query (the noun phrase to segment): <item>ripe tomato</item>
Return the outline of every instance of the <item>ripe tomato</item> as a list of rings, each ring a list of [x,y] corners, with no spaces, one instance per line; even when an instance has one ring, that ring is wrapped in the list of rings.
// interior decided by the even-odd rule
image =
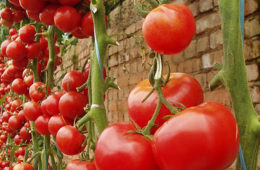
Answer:
[[[165,87],[162,87],[162,91],[165,98],[170,104],[179,106],[178,103],[182,103],[184,106],[189,107],[198,105],[203,102],[203,92],[200,85],[194,78],[187,74],[183,73],[171,73],[170,78],[168,82]],[[128,112],[130,117],[142,128],[147,125],[148,121],[151,119],[157,105],[157,92],[152,93],[152,94],[144,103],[142,101],[152,89],[152,87],[147,79],[137,84],[135,88],[130,92],[128,99]],[[163,118],[167,115],[171,115],[171,112],[165,107],[167,106],[162,105],[161,109],[155,123],[156,125],[160,126],[167,120]],[[152,129],[156,130],[158,127]]]
[[[34,83],[30,86],[29,91],[30,98],[37,102],[43,100],[47,92],[48,95],[50,93],[50,89],[51,88],[47,87],[47,90],[45,84],[41,82],[36,82]]]
[[[25,118],[29,121],[35,121],[41,114],[42,116],[41,107],[38,105],[39,104],[33,101],[30,101],[24,104],[24,110],[23,108]]]
[[[22,42],[16,41],[11,42],[9,45],[8,45],[6,49],[6,53],[7,57],[8,57],[15,60],[23,60],[26,56],[27,55],[26,50],[24,44],[20,43]]]
[[[81,161],[80,159],[76,159],[71,161],[67,164],[67,165],[65,170],[96,170],[95,163],[86,161]]]
[[[40,20],[43,24],[50,25],[54,25],[54,15],[56,11],[59,7],[58,5],[52,4],[47,6],[40,12],[39,16]]]
[[[11,111],[13,112],[13,116],[15,112],[13,111],[20,109],[22,104],[24,103],[19,99],[15,99],[15,100],[11,102]]]
[[[26,58],[22,58],[24,59],[17,61],[19,60],[12,60],[12,64],[17,67],[23,69],[28,65],[28,59]]]
[[[46,115],[42,115],[38,117],[35,121],[35,127],[37,132],[41,135],[50,135],[50,133],[48,129],[48,124],[50,117]]]
[[[20,10],[16,9],[18,10],[13,11],[13,22],[20,22],[24,19],[26,15],[25,16],[25,12],[26,11]]]
[[[39,13],[37,10],[36,12],[34,11],[26,10],[26,13],[28,17],[29,18],[36,21],[40,21],[39,17]]]
[[[50,133],[54,136],[56,136],[58,131],[60,131],[58,130],[64,126],[69,125],[71,125],[71,123],[66,119],[60,115],[55,115],[51,117],[48,123],[48,129]]]
[[[94,36],[94,24],[91,12],[88,12],[82,19],[81,24],[82,32],[87,36]],[[107,26],[107,17],[105,16],[104,15],[106,24]]]
[[[19,116],[11,116],[8,121],[8,126],[11,130],[15,131],[20,129],[22,126],[23,125],[22,122],[18,117]]]
[[[44,37],[40,38],[40,41],[41,49],[44,50],[48,47],[48,42],[47,38],[42,38]]]
[[[19,145],[21,141],[22,140],[18,134],[16,136],[15,134],[14,141],[16,145]]]
[[[78,154],[83,151],[86,145],[86,141],[84,146],[82,146],[85,139],[85,136],[79,132],[76,128],[70,125],[66,125],[60,129],[59,130],[56,136],[56,141],[57,145],[61,152],[68,155],[73,155]]]
[[[33,166],[27,163],[21,163],[17,164],[17,165],[13,167],[13,170],[34,170]]]
[[[33,43],[35,39],[36,30],[34,26],[32,25],[26,25],[22,27],[19,30],[19,36],[22,42],[23,41],[25,43]]]
[[[24,141],[22,142],[26,142],[30,140],[31,138],[31,134],[27,128],[28,127],[23,126],[20,130],[19,135],[22,140]]]
[[[72,92],[72,91],[64,94],[60,99],[59,104],[59,108],[61,115],[68,119],[73,120],[77,117],[78,118],[84,115],[85,113],[84,108],[88,102],[88,98],[84,95],[76,92]]]
[[[63,92],[57,93],[57,92],[47,97],[44,101],[45,101],[43,107],[44,105],[44,108],[48,114],[49,115],[55,115],[59,113],[59,101],[61,97],[64,93]]]
[[[63,79],[62,82],[62,86],[64,90],[68,92],[69,91],[77,91],[76,88],[81,86],[82,85],[86,82],[86,80],[84,76],[81,72],[77,71],[73,71],[75,70],[72,71],[67,73]]]
[[[19,78],[15,79],[12,83],[12,85],[11,85],[14,92],[18,94],[25,94],[27,91],[27,87],[25,83],[24,83],[22,79]]]
[[[81,27],[78,27],[77,29],[71,32],[73,36],[79,39],[83,39],[89,37],[87,36],[83,33],[83,32]]]
[[[176,115],[167,121],[155,134],[153,138],[153,150],[155,158],[161,169],[177,169],[186,170],[190,169],[209,170],[218,170],[227,168],[235,159],[237,155],[239,146],[239,133],[237,124],[235,119],[231,112],[224,106],[218,103],[210,102],[201,104],[201,105],[189,108]]]
[[[161,5],[151,11],[146,17],[143,24],[142,30],[145,40],[150,47],[157,52],[163,54],[167,55],[171,54],[175,54],[181,51],[187,47],[192,39],[195,32],[195,21],[192,13],[190,9],[183,5],[179,4],[164,4],[166,5]]]
[[[27,57],[30,59],[38,58],[40,56],[41,52],[41,48],[40,43],[36,42],[34,43],[28,44],[26,47],[27,53]]]
[[[12,21],[13,17],[13,16],[12,12],[10,8],[6,8],[2,9],[0,14],[1,18],[7,21]]]
[[[68,5],[73,6],[79,3],[81,1],[79,0],[58,0],[60,4],[64,5]]]
[[[4,40],[1,45],[1,55],[6,56],[7,56],[6,53],[6,49],[8,45],[13,41],[9,40]]]
[[[41,11],[44,7],[46,2],[42,0],[19,0],[21,7],[27,10],[34,11]]]
[[[25,123],[26,119],[24,115],[24,111],[22,109],[20,112],[19,110],[18,117],[23,123],[24,121]]]
[[[4,113],[3,111],[2,120],[4,122],[8,122],[8,121],[11,116],[10,112],[6,111]]]
[[[127,123],[117,123],[111,125],[104,130],[100,136],[96,145],[95,156],[96,165],[97,169],[102,170],[133,170],[159,170],[154,160],[152,152],[151,142],[146,138],[138,134],[131,134],[126,132],[137,129],[131,124]]]
[[[75,30],[79,27],[81,18],[80,14],[79,14],[75,8],[68,6],[62,6],[56,10],[56,12],[54,16],[54,20],[55,24],[61,31],[66,32],[71,32]]]
[[[20,7],[19,0],[9,0],[10,3],[18,7]]]

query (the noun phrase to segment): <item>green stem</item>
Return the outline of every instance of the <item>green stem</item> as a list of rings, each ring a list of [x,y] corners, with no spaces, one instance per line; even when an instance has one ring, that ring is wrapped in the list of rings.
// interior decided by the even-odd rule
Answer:
[[[160,108],[161,110],[162,102],[160,97],[158,97],[157,105],[153,115],[152,117],[149,121],[146,127],[144,128],[143,133],[145,135],[149,135],[151,131],[155,124],[155,122],[159,114]],[[158,90],[161,89],[160,83],[160,79],[155,81],[155,85],[154,87],[157,91],[158,94]]]
[[[230,94],[233,106],[238,124],[239,128],[240,136],[240,141],[244,155],[246,164],[248,170],[253,170],[257,169],[257,164],[258,150],[260,142],[259,138],[260,134],[260,124],[256,113],[253,106],[248,86],[245,63],[243,53],[243,48],[240,27],[239,15],[240,13],[239,9],[240,5],[238,0],[220,0],[219,4],[222,18],[223,38],[224,55],[223,62],[223,78],[226,86]],[[237,168],[238,170],[242,169],[240,159],[237,163]]]
[[[95,49],[94,54],[91,58],[91,85],[92,89],[88,92],[93,94],[92,95],[92,103],[91,108],[88,114],[89,114],[96,124],[97,129],[99,134],[106,128],[108,124],[107,120],[106,113],[104,106],[104,98],[103,100],[104,92],[104,82],[101,76],[99,65],[97,57],[97,50],[99,50],[101,66],[102,69],[103,67],[104,59],[107,46],[106,37],[107,39],[105,16],[105,11],[104,4],[103,0],[92,0],[91,5],[93,19],[94,23],[94,27],[97,37],[96,37],[98,49]]]
[[[46,135],[42,138],[44,138],[44,146],[43,150],[44,148],[43,153],[43,158],[44,156],[42,167],[43,170],[46,169],[48,169],[49,153],[50,141],[50,136],[48,135]]]
[[[34,154],[38,152],[39,150],[38,141],[35,127],[35,123],[32,121],[30,121],[31,132],[32,140],[33,148],[33,152]],[[40,156],[36,156],[34,160],[33,165],[34,169],[37,169],[38,166],[40,170],[41,169],[41,165]]]
[[[48,42],[49,54],[49,58],[46,68],[47,71],[46,84],[47,87],[51,87],[52,85],[53,76],[54,72],[55,60],[56,58],[54,50],[54,33],[55,27],[53,26],[49,26],[47,34]]]

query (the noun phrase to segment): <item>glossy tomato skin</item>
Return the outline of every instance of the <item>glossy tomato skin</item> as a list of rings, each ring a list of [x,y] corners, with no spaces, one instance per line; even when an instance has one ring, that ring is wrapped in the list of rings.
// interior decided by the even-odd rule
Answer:
[[[188,170],[192,169],[207,170],[218,170],[227,168],[235,159],[238,153],[239,145],[239,133],[237,124],[233,115],[226,107],[218,103],[208,102],[209,103],[204,103],[198,106],[192,107],[185,110],[168,120],[155,134],[152,142],[154,155],[157,162],[162,170]]]
[[[22,140],[24,141],[22,142],[26,142],[30,140],[31,138],[31,134],[27,128],[28,127],[23,126],[20,130],[19,135]]]
[[[146,138],[138,134],[130,133],[126,133],[129,131],[136,130],[132,124],[126,123],[116,123],[107,127],[102,133],[96,145],[95,156],[96,165],[97,169],[102,170],[121,170],[125,169],[130,170],[159,170],[157,166],[153,157],[152,152],[151,142]]]
[[[48,99],[45,99],[45,104],[44,102],[46,112],[50,115],[57,115],[59,112],[59,101],[61,97],[63,94],[63,92],[59,94],[56,93],[51,95],[46,98]]]
[[[23,125],[22,122],[18,117],[19,116],[11,116],[8,121],[8,126],[11,130],[15,131],[20,129],[22,126]]]
[[[74,70],[66,74],[62,81],[62,86],[64,90],[68,92],[69,91],[77,91],[76,88],[81,86],[85,83],[87,79],[86,80],[84,76],[80,71],[76,71]]]
[[[32,167],[33,166],[27,163],[20,163],[13,167],[13,170],[34,170],[34,168]]]
[[[79,160],[81,159],[77,159],[70,161],[67,165],[65,170],[96,170],[95,164],[93,162],[83,161]]]
[[[50,135],[50,133],[48,129],[48,123],[50,119],[50,117],[46,115],[42,115],[38,117],[35,121],[35,127],[37,132],[41,135]]]
[[[27,58],[32,59],[37,58],[39,57],[41,52],[41,48],[40,43],[36,42],[34,43],[29,44],[26,46],[27,54]]]
[[[25,48],[24,44],[22,44],[22,43],[18,41],[14,41],[12,42],[8,45],[6,49],[6,53],[7,57],[8,57],[15,60],[21,60],[25,58],[27,54],[27,52]]]
[[[151,11],[146,17],[143,24],[142,30],[145,40],[150,47],[157,52],[163,54],[168,55],[175,54],[181,51],[187,47],[192,39],[195,32],[195,21],[191,10],[184,5],[178,4],[164,4],[166,5],[161,5]]]
[[[30,101],[24,104],[24,110],[23,108],[25,118],[29,121],[34,121],[42,114],[41,109],[42,108],[38,105],[39,104],[33,101]]]
[[[54,136],[56,136],[58,131],[59,131],[60,127],[61,129],[62,127],[67,125],[71,125],[71,124],[68,120],[64,118],[60,115],[55,115],[51,117],[48,123],[48,129],[50,133]]]
[[[59,108],[61,115],[70,120],[74,120],[76,117],[79,118],[85,114],[84,108],[88,102],[88,98],[84,95],[76,92],[72,92],[72,91],[64,94],[60,99],[59,104]]]
[[[36,11],[40,11],[44,8],[45,4],[45,1],[41,0],[19,0],[19,2],[22,8],[27,9],[25,10]]]
[[[51,93],[50,92],[50,90],[49,86],[46,91],[46,88],[46,87],[44,83],[40,82],[36,82],[34,83],[30,86],[29,91],[30,98],[34,100],[36,102],[43,100],[46,94],[46,92],[47,90],[47,94]]]
[[[80,15],[75,8],[68,6],[63,6],[59,8],[58,8],[55,13],[54,18],[55,25],[62,31],[65,32],[71,32],[77,29],[80,24],[81,17]]]
[[[61,152],[68,155],[74,155],[79,153],[83,151],[86,145],[86,143],[83,147],[82,145],[85,139],[85,136],[78,131],[77,129],[70,125],[66,125],[60,129],[59,130],[56,136],[56,141],[57,145]]]
[[[170,104],[178,106],[178,103],[182,103],[184,106],[189,107],[198,105],[203,102],[203,92],[201,87],[199,83],[191,76],[187,74],[183,73],[171,73],[170,78],[168,82],[165,87],[162,87],[162,91],[165,98]],[[157,94],[155,91],[144,103],[142,101],[152,89],[152,87],[147,79],[143,81],[136,85],[136,86],[130,93],[128,99],[128,111],[129,115],[141,128],[147,125],[148,121],[151,119],[156,107],[157,103]],[[167,106],[162,105],[161,109],[155,123],[156,125],[160,126],[167,120],[163,118],[167,115],[172,115],[170,111],[165,107]],[[158,128],[153,128],[153,130],[157,129]]]
[[[8,45],[13,41],[9,40],[4,40],[1,45],[1,53],[3,56],[7,56],[6,53],[6,49]]]
[[[27,91],[27,87],[25,83],[24,83],[22,79],[18,78],[16,79],[12,82],[12,88],[15,93],[20,94],[25,94]]]
[[[29,18],[36,21],[40,21],[39,17],[39,13],[37,10],[36,12],[34,11],[26,10],[26,13],[28,17]]]
[[[36,31],[35,26],[31,25],[26,25],[22,27],[19,30],[19,36],[22,42],[23,41],[25,43],[33,43],[35,38]]]
[[[39,17],[41,22],[47,25],[54,25],[54,15],[56,11],[59,7],[58,5],[52,4],[47,6],[40,12]]]

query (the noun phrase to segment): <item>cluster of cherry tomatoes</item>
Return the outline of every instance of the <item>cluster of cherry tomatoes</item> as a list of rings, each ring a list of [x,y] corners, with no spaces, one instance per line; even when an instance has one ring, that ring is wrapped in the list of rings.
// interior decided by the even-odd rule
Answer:
[[[19,22],[24,19],[25,16],[33,20],[38,21],[46,25],[53,25],[57,26],[60,30],[64,32],[68,32],[72,33],[74,37],[81,38],[85,38],[89,36],[93,36],[94,34],[93,25],[93,21],[91,13],[89,9],[90,0],[85,0],[81,2],[81,0],[10,0],[11,5],[2,10],[1,13],[2,23],[10,28],[14,22]]]

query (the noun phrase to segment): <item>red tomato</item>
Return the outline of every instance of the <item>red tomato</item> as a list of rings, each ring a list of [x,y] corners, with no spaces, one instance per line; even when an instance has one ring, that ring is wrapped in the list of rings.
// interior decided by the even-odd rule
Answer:
[[[44,105],[45,103],[45,108],[48,114],[51,115],[55,115],[59,113],[59,101],[61,97],[63,94],[63,92],[59,94],[55,93],[57,94],[53,94],[47,97],[47,100],[46,98]]]
[[[80,14],[79,14],[75,8],[68,6],[62,6],[56,10],[56,12],[54,16],[54,20],[55,24],[61,31],[66,32],[71,32],[75,30],[79,27],[81,18]]]
[[[8,122],[8,121],[11,116],[10,112],[6,111],[4,113],[3,111],[2,120],[4,122]]]
[[[20,130],[19,134],[21,139],[24,141],[22,142],[26,142],[30,140],[31,138],[31,134],[27,128],[28,127],[23,126]]]
[[[81,161],[80,159],[76,159],[71,161],[67,164],[67,165],[65,170],[96,170],[95,163],[86,161]]]
[[[13,17],[13,15],[11,9],[6,7],[7,8],[2,9],[0,14],[1,18],[7,21],[12,21]]]
[[[52,4],[47,6],[40,12],[39,16],[40,20],[43,24],[50,25],[54,25],[54,15],[56,11],[59,7],[58,5]]]
[[[2,19],[1,20],[0,24],[2,24],[4,26],[8,27],[10,29],[13,24],[13,21],[9,21]]]
[[[27,53],[27,57],[30,59],[38,58],[40,56],[41,52],[41,48],[40,43],[36,42],[34,43],[28,44],[26,47]]]
[[[17,10],[13,11],[13,21],[16,22],[20,22],[24,19],[26,15],[25,16],[25,11],[21,10]]]
[[[162,89],[163,94],[166,99],[170,104],[179,106],[178,103],[182,103],[184,106],[189,107],[198,105],[203,102],[203,92],[200,85],[194,78],[187,74],[183,73],[171,73],[170,78],[167,84]],[[143,81],[136,85],[136,86],[130,93],[128,99],[128,112],[130,117],[142,128],[147,125],[148,121],[151,119],[157,105],[157,92],[154,92],[144,103],[142,101],[152,89],[152,87],[147,79]],[[167,106],[162,105],[161,109],[155,123],[156,125],[160,126],[167,120],[163,118],[167,115],[172,115],[170,111],[165,107]],[[159,127],[152,129],[155,130]]]
[[[57,135],[58,130],[64,126],[69,125],[71,125],[71,123],[60,115],[55,115],[51,117],[48,124],[48,128],[50,133],[55,136]]]
[[[81,23],[82,32],[87,36],[94,36],[94,25],[92,16],[91,12],[89,12],[82,18]],[[105,15],[105,21],[107,26],[107,18]]]
[[[9,45],[8,45],[6,49],[6,53],[7,57],[8,57],[15,60],[22,60],[26,57],[27,53],[26,55],[26,50],[24,44],[20,43],[22,42],[16,41],[11,42]]]
[[[27,91],[27,87],[25,83],[24,83],[22,79],[18,78],[16,79],[12,82],[12,88],[15,93],[20,94],[25,94]]]
[[[8,45],[13,41],[9,40],[4,40],[1,45],[1,55],[6,56],[7,56],[6,53],[6,49]]]
[[[68,155],[73,155],[78,154],[83,151],[86,145],[86,141],[84,146],[82,146],[85,139],[85,136],[79,132],[76,128],[70,125],[66,125],[59,130],[56,136],[56,141],[57,145],[61,152]]]
[[[88,98],[84,95],[76,92],[66,92],[60,99],[59,104],[59,108],[61,115],[70,120],[74,120],[76,117],[78,118],[84,115],[85,113],[84,108],[88,102]]]
[[[73,36],[79,39],[83,39],[89,37],[87,36],[83,33],[83,32],[81,27],[78,27],[77,29],[71,32]]]
[[[24,82],[28,88],[29,87],[33,84],[34,77],[32,76],[34,75],[29,75],[29,76],[24,77]]]
[[[18,114],[18,118],[23,122],[27,121],[26,120],[24,113],[24,111],[22,109]]]
[[[23,125],[22,122],[18,117],[19,116],[11,116],[8,121],[8,126],[11,130],[15,131],[20,129],[22,126]]]
[[[42,115],[38,117],[35,121],[35,127],[37,132],[41,135],[50,135],[50,133],[48,129],[48,124],[50,117],[46,115]]]
[[[38,11],[34,12],[36,11],[32,11],[26,10],[26,13],[28,17],[29,18],[36,21],[40,21],[39,16],[39,12]]]
[[[46,90],[48,95],[50,93],[50,89],[49,87],[47,88],[48,90],[47,92],[46,87],[44,83],[40,82],[36,82],[34,83],[30,86],[29,91],[30,98],[37,102],[43,100],[46,94]]]
[[[19,30],[19,36],[22,42],[23,41],[25,43],[33,43],[35,39],[36,30],[34,26],[32,25],[26,25],[22,27]]]
[[[83,74],[86,80],[88,80],[90,68],[90,62],[88,62],[85,67],[84,70]],[[107,78],[106,77],[106,70],[107,69],[103,68],[103,79]]]
[[[27,163],[20,163],[13,167],[13,170],[34,170],[34,168],[32,167],[33,166]]]
[[[45,1],[41,0],[19,0],[21,7],[27,10],[34,11],[40,11],[44,8],[45,4]]]
[[[177,169],[186,170],[190,169],[209,170],[218,170],[227,168],[235,160],[238,153],[239,145],[239,133],[237,124],[235,119],[231,112],[224,106],[218,103],[209,102],[201,104],[201,105],[189,108],[176,115],[167,121],[155,134],[153,140],[153,150],[155,158],[161,169]]]
[[[31,101],[24,104],[24,110],[23,108],[25,118],[29,121],[35,121],[41,114],[42,116],[41,107],[37,104],[39,103],[33,102],[35,101]]]
[[[15,134],[14,141],[16,145],[19,145],[21,141],[22,140],[18,134],[16,136]]]
[[[73,6],[79,3],[81,1],[79,0],[58,0],[60,4],[64,5],[68,5]]]
[[[117,123],[111,125],[104,130],[100,136],[96,145],[95,156],[96,165],[97,169],[102,170],[144,170],[159,170],[154,160],[152,152],[151,142],[146,138],[138,134],[130,133],[132,134],[126,132],[137,129],[131,124],[127,123]]]
[[[157,52],[163,54],[167,55],[171,54],[175,54],[185,49],[189,44],[192,39],[195,32],[195,21],[192,13],[190,9],[183,5],[179,4],[164,4],[166,5],[161,5],[151,11],[146,17],[143,24],[142,30],[145,40],[150,47]]]
[[[12,60],[12,64],[17,67],[23,69],[28,65],[28,59],[26,58],[24,58],[21,60],[16,61],[18,60]]]
[[[47,38],[40,38],[40,41],[41,49],[44,50],[48,47],[48,42]]]
[[[77,71],[73,71],[75,70],[72,71],[67,73],[63,79],[62,82],[62,86],[64,90],[68,92],[69,91],[77,91],[76,88],[81,86],[82,85],[86,82],[86,80],[84,76],[81,72]]]

